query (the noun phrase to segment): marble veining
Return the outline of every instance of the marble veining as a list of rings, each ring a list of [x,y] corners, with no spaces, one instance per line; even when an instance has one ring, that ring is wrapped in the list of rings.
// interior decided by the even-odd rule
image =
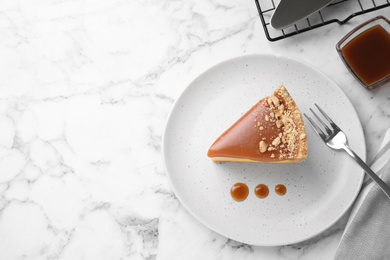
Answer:
[[[373,158],[385,132],[390,126],[390,87],[386,86],[376,91],[368,92],[358,85],[339,60],[334,46],[341,37],[359,23],[379,14],[388,15],[387,9],[355,18],[345,26],[332,25],[278,42],[271,43],[266,40],[257,12],[254,1],[238,1],[204,0],[196,1],[116,0],[112,1],[38,0],[7,1],[0,2],[0,259],[288,259],[332,259],[346,222],[346,216],[323,234],[302,243],[278,247],[257,247],[236,242],[211,231],[200,223],[185,210],[176,197],[168,180],[161,156],[161,142],[166,120],[174,102],[187,85],[198,75],[213,65],[230,58],[252,53],[269,53],[301,60],[330,76],[346,93],[355,107],[362,123],[366,138],[369,161]]]

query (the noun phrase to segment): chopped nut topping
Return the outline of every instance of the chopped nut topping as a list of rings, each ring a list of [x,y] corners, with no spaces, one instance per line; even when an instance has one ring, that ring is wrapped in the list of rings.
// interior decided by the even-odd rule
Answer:
[[[280,137],[277,137],[273,140],[272,145],[277,146],[279,145],[281,141],[280,142]]]
[[[268,104],[266,111],[268,109],[269,121],[276,123],[270,128],[277,127],[281,133],[276,136],[272,139],[268,141],[272,147],[278,149],[281,153],[274,155],[283,160],[290,158],[295,158],[296,153],[302,153],[299,146],[303,141],[303,145],[306,145],[306,134],[302,133],[302,121],[298,118],[301,117],[300,113],[291,97],[289,95],[284,86],[282,86],[271,96],[264,101]]]
[[[272,99],[270,98],[267,99],[268,105],[272,107],[273,105]]]
[[[260,141],[259,146],[261,154],[262,153],[266,152],[267,148],[267,144],[263,141]]]
[[[260,152],[263,153],[267,151],[273,151],[277,150],[278,154],[272,154],[270,158],[278,157],[283,160],[294,157],[300,151],[297,143],[301,143],[301,140],[306,138],[306,134],[304,134],[300,131],[301,127],[301,123],[297,118],[297,113],[300,114],[299,110],[295,109],[295,104],[282,85],[279,90],[275,94],[264,99],[263,103],[266,108],[265,110],[260,112],[259,116],[264,118],[268,123],[270,131],[275,131],[279,132],[270,139],[262,138],[259,144]],[[256,122],[257,126],[260,131],[259,135],[263,136],[265,128],[260,122]]]
[[[279,107],[280,103],[279,99],[277,97],[273,95],[270,97],[270,98],[275,106],[278,107]]]
[[[282,103],[278,108],[279,113],[282,114],[283,114],[284,110],[284,106]]]

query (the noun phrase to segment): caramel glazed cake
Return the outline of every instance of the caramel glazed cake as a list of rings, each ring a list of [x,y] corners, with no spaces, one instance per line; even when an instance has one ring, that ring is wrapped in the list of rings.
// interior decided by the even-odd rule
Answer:
[[[208,155],[214,162],[224,162],[228,161],[239,162],[279,163],[299,163],[307,158],[307,141],[304,122],[301,114],[296,104],[285,87],[282,85],[276,89],[273,95],[265,98],[261,100],[218,138],[213,144],[208,151]]]

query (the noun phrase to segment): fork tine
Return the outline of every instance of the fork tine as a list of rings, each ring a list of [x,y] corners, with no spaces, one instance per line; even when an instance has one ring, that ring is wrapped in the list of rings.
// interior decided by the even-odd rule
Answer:
[[[315,116],[322,126],[326,131],[328,134],[328,135],[332,134],[332,131],[322,119],[310,108],[310,110],[314,116]]]
[[[339,129],[339,128],[327,114],[323,111],[319,105],[315,103],[315,105],[317,108],[328,121],[334,129]]]
[[[324,141],[326,137],[324,133],[311,118],[304,113],[304,116],[308,119],[310,124],[319,137],[323,139]]]

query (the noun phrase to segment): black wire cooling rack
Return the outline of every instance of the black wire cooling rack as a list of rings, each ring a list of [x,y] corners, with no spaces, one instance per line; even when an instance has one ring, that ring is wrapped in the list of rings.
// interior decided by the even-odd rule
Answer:
[[[320,27],[333,23],[344,24],[354,17],[390,6],[389,0],[336,0],[334,1],[326,7],[319,11],[289,27],[282,30],[275,30],[270,25],[270,19],[274,11],[280,0],[255,0],[260,17],[266,36],[269,41],[276,41],[314,29]]]

